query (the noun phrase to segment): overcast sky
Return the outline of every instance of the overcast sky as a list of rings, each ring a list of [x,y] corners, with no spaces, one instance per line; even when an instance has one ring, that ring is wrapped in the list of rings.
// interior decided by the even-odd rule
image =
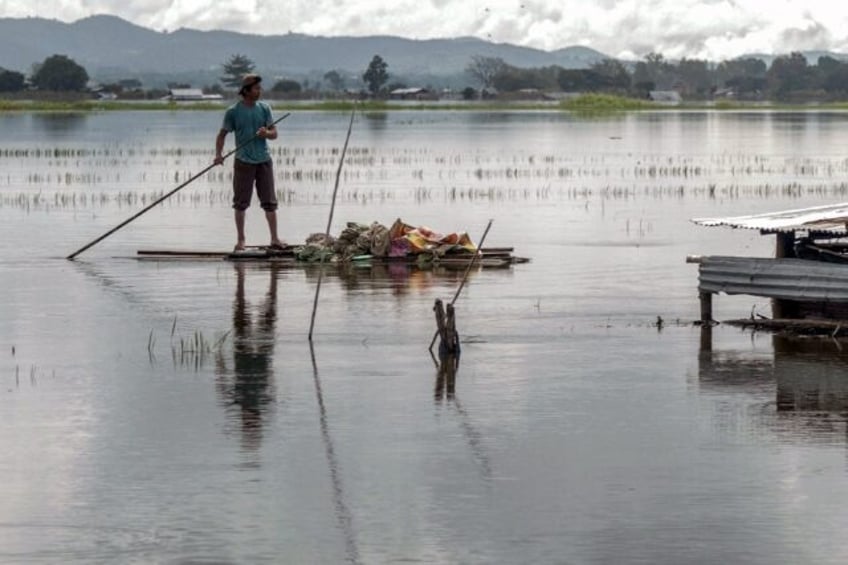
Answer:
[[[0,17],[42,16],[70,22],[94,14],[111,14],[159,31],[185,27],[204,30],[220,29],[268,35],[296,32],[314,35],[396,35],[418,39],[469,36],[550,50],[572,45],[587,45],[615,57],[637,58],[655,50],[669,58],[698,57],[719,60],[753,52],[784,53],[794,50],[826,49],[848,53],[848,2],[835,0],[391,0],[0,0]]]

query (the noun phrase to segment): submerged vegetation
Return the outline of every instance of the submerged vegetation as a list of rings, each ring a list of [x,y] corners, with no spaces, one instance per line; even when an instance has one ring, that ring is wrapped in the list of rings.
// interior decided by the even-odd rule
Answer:
[[[848,110],[848,102],[833,102],[810,104],[795,104],[720,100],[713,102],[686,102],[679,104],[664,104],[648,100],[608,94],[585,94],[570,99],[559,101],[533,101],[515,100],[395,102],[382,100],[364,100],[268,101],[275,110],[343,112],[350,112],[354,107],[361,113],[401,111],[487,111],[491,112],[538,111],[566,111],[578,113],[648,111],[711,110],[791,110],[795,111]],[[45,100],[17,100],[0,98],[0,113],[41,112],[68,112],[157,111],[221,111],[233,101],[181,102],[154,100],[149,101],[137,100],[69,100],[65,101]]]
[[[223,107],[221,103],[211,102],[196,102],[185,104],[179,104],[175,102],[163,101],[115,101],[93,100],[26,100],[0,99],[0,112],[83,112],[145,110],[156,110],[160,111],[167,110],[197,110],[206,111],[213,110],[220,111]]]
[[[648,101],[620,96],[605,94],[585,94],[575,98],[564,100],[559,104],[562,109],[578,112],[613,112],[633,110],[638,110],[657,109],[657,105]]]
[[[848,193],[848,160],[831,157],[768,157],[741,153],[706,155],[676,155],[636,154],[623,158],[616,153],[617,136],[599,138],[609,151],[591,155],[575,155],[567,152],[524,151],[517,153],[485,153],[473,148],[351,146],[347,152],[339,201],[354,204],[507,201],[540,201],[636,198],[710,198],[830,196],[844,198]],[[0,206],[28,211],[73,210],[97,210],[109,207],[136,209],[161,197],[170,188],[184,182],[212,160],[212,148],[146,145],[133,142],[99,147],[74,143],[55,147],[31,145],[0,147],[0,156],[6,165],[0,179]],[[341,149],[331,144],[300,147],[272,146],[279,201],[285,205],[321,204],[328,203]],[[211,170],[191,187],[167,200],[166,207],[227,207],[231,198],[232,168],[222,167]],[[615,100],[591,99],[584,107],[615,107]],[[371,127],[371,118],[363,114],[361,127]]]

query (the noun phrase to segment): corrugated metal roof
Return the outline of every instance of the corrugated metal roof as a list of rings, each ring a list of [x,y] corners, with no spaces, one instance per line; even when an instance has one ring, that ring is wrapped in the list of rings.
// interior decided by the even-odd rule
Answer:
[[[715,256],[701,257],[699,272],[699,290],[703,292],[734,294],[743,294],[782,299],[808,301],[848,302],[848,265],[789,258],[779,259]]]
[[[696,224],[709,227],[720,226],[729,226],[734,228],[755,229],[768,233],[799,231],[809,231],[831,233],[837,235],[848,234],[848,203],[839,204],[762,214],[721,218],[698,218],[691,220]]]

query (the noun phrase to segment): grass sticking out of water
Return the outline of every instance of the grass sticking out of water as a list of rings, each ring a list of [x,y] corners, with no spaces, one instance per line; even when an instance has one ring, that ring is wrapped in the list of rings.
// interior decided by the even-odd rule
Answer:
[[[349,112],[356,106],[357,110],[363,112],[384,111],[392,108],[386,101],[360,101],[356,102],[347,100],[328,100],[312,105],[306,105],[311,109],[331,111],[344,111]],[[298,110],[303,106],[297,105]]]
[[[196,102],[179,104],[174,102],[160,101],[99,101],[95,100],[57,101],[0,100],[0,112],[77,112],[110,111],[147,110],[187,111],[207,111],[211,110],[220,111],[227,105],[219,102]]]
[[[220,354],[224,345],[231,334],[231,329],[216,338],[210,339],[199,330],[194,330],[187,338],[177,332],[177,315],[171,324],[170,337],[170,348],[173,361],[175,366],[200,368],[213,353]],[[153,328],[148,335],[147,348],[148,354],[151,364],[155,363],[157,359],[155,354],[157,342]]]
[[[835,102],[800,104],[792,104],[776,102],[753,102],[726,100],[711,102],[688,101],[678,105],[670,105],[632,98],[605,94],[587,94],[559,102],[551,101],[494,100],[478,101],[449,101],[406,103],[378,100],[355,101],[351,100],[327,100],[303,101],[265,100],[277,111],[312,111],[349,112],[356,104],[357,110],[365,113],[393,111],[461,111],[478,112],[555,111],[561,110],[589,116],[599,114],[635,111],[669,111],[692,110],[698,111],[729,110],[836,111],[848,110],[848,102]],[[148,110],[153,111],[222,111],[235,100],[200,102],[174,102],[158,100],[120,101],[76,100],[61,101],[0,99],[0,113],[17,112],[95,112]]]
[[[585,94],[572,99],[565,100],[560,103],[560,107],[565,110],[582,113],[607,113],[637,110],[657,109],[657,105],[646,101],[618,96],[601,94]]]

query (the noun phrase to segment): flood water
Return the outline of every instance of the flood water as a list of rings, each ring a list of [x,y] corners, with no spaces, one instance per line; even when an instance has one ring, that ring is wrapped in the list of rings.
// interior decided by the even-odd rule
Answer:
[[[7,114],[0,119],[0,563],[844,563],[848,556],[843,527],[848,523],[848,342],[780,338],[717,326],[709,350],[691,321],[698,317],[697,268],[684,262],[687,254],[772,255],[774,242],[753,232],[696,227],[688,219],[823,205],[848,200],[848,113],[654,113],[582,118],[554,112],[409,112],[357,115],[340,186],[333,233],[350,221],[424,224],[443,232],[467,230],[476,241],[493,218],[486,246],[511,246],[531,263],[473,272],[456,307],[464,352],[453,384],[441,382],[427,348],[434,331],[433,301],[452,297],[463,273],[376,267],[326,271],[316,323],[314,352],[306,340],[318,271],[253,264],[137,261],[136,249],[228,250],[234,242],[226,164],[71,262],[61,259],[210,164],[221,115],[215,112],[121,112],[97,114]],[[292,243],[324,230],[348,115],[294,111],[273,143],[283,238]],[[763,298],[718,296],[713,305],[717,320],[771,313]],[[265,244],[268,234],[256,204],[247,217],[249,243]]]

